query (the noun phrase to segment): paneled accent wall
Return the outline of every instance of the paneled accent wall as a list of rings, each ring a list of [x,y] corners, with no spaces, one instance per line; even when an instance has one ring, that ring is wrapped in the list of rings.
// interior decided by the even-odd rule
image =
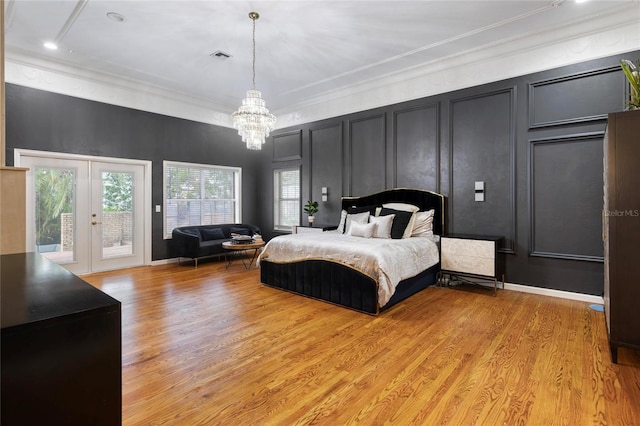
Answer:
[[[619,59],[640,57],[640,52],[632,52],[443,94],[338,117],[276,132],[280,134],[302,131],[302,188],[306,196],[319,200],[321,186],[330,186],[330,204],[320,206],[323,224],[339,222],[339,195],[352,196],[363,195],[394,187],[410,187],[438,191],[446,196],[447,232],[499,235],[505,237],[499,251],[507,253],[506,282],[595,295],[602,295],[603,283],[601,228],[602,200],[602,141],[607,113],[624,110],[627,93],[626,81],[619,67]],[[485,202],[474,202],[474,184],[477,180],[485,183]],[[342,194],[336,194],[334,187],[342,184]],[[264,204],[269,206],[268,195],[264,195]],[[275,163],[265,158],[270,166]]]
[[[591,261],[603,261],[603,252],[602,235],[595,232],[583,232],[587,230],[597,230],[602,224],[603,168],[603,132],[530,140],[530,171],[529,176],[530,210],[530,256],[536,256]]]
[[[504,90],[481,94],[453,100],[450,105],[450,143],[449,215],[452,219],[448,228],[450,232],[472,234],[478,233],[479,228],[484,234],[504,236],[503,242],[498,250],[510,253],[514,253],[515,231],[516,226],[514,169],[515,135],[515,87]],[[475,181],[485,182],[485,202],[475,202]]]

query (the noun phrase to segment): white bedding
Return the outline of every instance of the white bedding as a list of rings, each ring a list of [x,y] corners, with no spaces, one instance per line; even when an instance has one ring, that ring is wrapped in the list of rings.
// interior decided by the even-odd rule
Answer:
[[[358,270],[378,282],[378,299],[380,307],[386,305],[400,281],[414,276],[438,263],[439,257],[437,242],[439,237],[416,237],[401,239],[362,238],[343,234],[333,231],[326,232],[295,234],[276,237],[269,241],[262,251],[258,260],[267,260],[274,263],[288,263],[304,260],[316,259],[336,262]]]

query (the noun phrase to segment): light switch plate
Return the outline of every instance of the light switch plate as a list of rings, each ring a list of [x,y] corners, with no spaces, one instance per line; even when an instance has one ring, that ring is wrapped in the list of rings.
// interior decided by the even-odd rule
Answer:
[[[155,211],[156,213],[160,213],[161,211],[161,205],[155,205]]]

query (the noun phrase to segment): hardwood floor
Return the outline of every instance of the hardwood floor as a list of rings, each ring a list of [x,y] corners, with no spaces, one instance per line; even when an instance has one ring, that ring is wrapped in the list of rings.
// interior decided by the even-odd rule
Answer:
[[[122,302],[123,336],[123,425],[303,425],[376,424],[419,425],[580,425],[603,424],[640,425],[640,353],[621,348],[618,365],[611,364],[603,313],[590,309],[586,303],[508,291],[490,292],[485,290],[429,288],[376,317],[262,286],[256,269],[247,272],[239,262],[225,270],[223,262],[213,260],[197,267],[172,265],[139,268],[89,275],[83,278]]]

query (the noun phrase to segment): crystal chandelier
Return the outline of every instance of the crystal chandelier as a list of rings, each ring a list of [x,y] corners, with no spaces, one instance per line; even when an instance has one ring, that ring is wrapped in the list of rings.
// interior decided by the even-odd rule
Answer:
[[[255,21],[260,18],[257,12],[252,12],[248,14],[253,23],[253,80],[252,89],[247,91],[246,96],[238,110],[232,114],[233,127],[237,129],[239,134],[247,145],[247,148],[253,150],[260,150],[269,134],[275,127],[276,117],[269,112],[264,101],[261,96],[261,92],[255,89]]]

